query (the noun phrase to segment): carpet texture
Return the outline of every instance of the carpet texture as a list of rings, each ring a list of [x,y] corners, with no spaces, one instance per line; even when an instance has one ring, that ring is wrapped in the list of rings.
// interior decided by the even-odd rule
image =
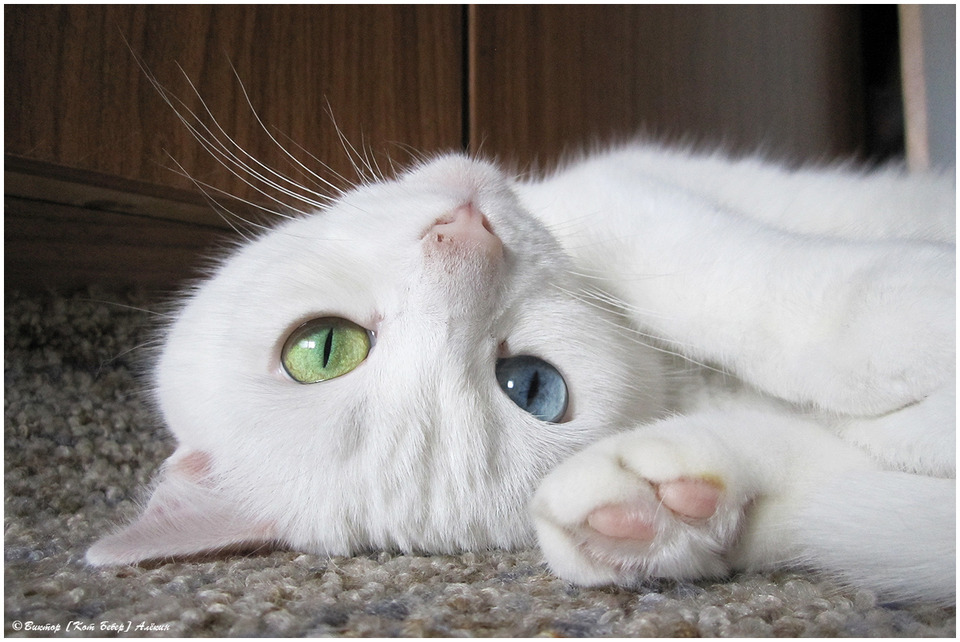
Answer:
[[[548,574],[536,550],[475,552],[449,556],[423,556],[382,553],[332,558],[282,551],[109,569],[88,568],[82,559],[87,546],[119,521],[134,514],[144,486],[174,446],[139,391],[144,381],[135,374],[146,359],[156,317],[138,308],[151,307],[142,297],[94,292],[70,297],[5,295],[5,635],[14,636],[115,635],[198,636],[955,636],[955,610],[923,606],[883,605],[868,591],[839,587],[816,575],[793,572],[737,576],[726,582],[663,583],[636,590],[576,588]]]

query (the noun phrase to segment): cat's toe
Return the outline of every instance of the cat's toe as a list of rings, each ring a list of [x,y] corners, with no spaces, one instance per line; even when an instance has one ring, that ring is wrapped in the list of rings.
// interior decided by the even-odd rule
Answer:
[[[582,584],[616,583],[625,585],[649,577],[687,579],[723,575],[727,569],[725,554],[735,539],[747,500],[733,478],[722,477],[714,465],[711,472],[693,471],[672,463],[684,460],[671,455],[667,442],[637,435],[626,444],[622,439],[590,448],[558,467],[543,482],[534,500],[533,511],[541,546],[550,565],[557,574]]]
[[[638,501],[601,506],[590,513],[585,523],[592,529],[605,536],[618,539],[628,539],[640,541],[653,541],[659,532],[655,522],[655,511],[664,506],[683,521],[707,520],[717,512],[721,499],[722,486],[718,481],[703,479],[688,479],[684,478],[656,485],[656,495],[660,503],[656,506],[651,506],[649,501]]]
[[[680,479],[660,484],[658,488],[658,494],[664,505],[680,517],[695,520],[711,518],[717,511],[721,501],[722,485],[718,480],[694,478],[695,479]]]
[[[657,529],[653,522],[637,504],[617,504],[603,506],[591,512],[587,518],[587,525],[595,531],[607,537],[641,541],[651,541],[657,536]]]

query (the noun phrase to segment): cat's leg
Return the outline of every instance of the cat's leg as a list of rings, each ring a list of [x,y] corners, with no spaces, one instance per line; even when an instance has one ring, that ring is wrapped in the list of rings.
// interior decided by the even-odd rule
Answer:
[[[552,228],[576,260],[582,273],[616,298],[644,331],[663,339],[669,348],[696,361],[717,364],[774,396],[844,414],[869,415],[892,411],[921,399],[953,377],[955,348],[955,246],[917,241],[850,241],[794,234],[766,227],[661,186],[596,174],[565,182],[559,179],[524,194],[530,208]]]
[[[759,236],[749,247],[740,239],[729,244],[729,251],[694,246],[702,265],[675,266],[667,278],[633,279],[621,272],[616,288],[642,324],[669,340],[669,345],[692,358],[721,364],[752,384],[781,398],[851,415],[885,413],[920,400],[952,378],[955,349],[955,266],[951,250],[934,244],[844,244]]]
[[[956,594],[956,483],[954,479],[930,477],[893,471],[855,471],[824,479],[821,483],[811,487],[798,506],[782,523],[768,525],[768,531],[776,527],[789,532],[800,554],[795,563],[825,571],[852,584],[867,587],[879,593],[882,598],[894,600],[921,600],[925,602],[955,603]],[[743,541],[740,552],[749,552],[749,542]]]
[[[873,470],[873,464],[864,454],[808,420],[766,412],[742,411],[705,413],[674,418],[605,439],[566,461],[545,478],[532,504],[540,544],[552,569],[564,578],[583,584],[631,583],[647,577],[690,579],[724,575],[733,565],[759,567],[780,564],[802,555],[797,537],[782,526],[797,512],[807,491],[823,480],[844,472]],[[751,542],[746,553],[739,545],[742,540]]]
[[[742,309],[724,312],[722,300],[714,299],[700,329],[714,321],[715,344],[702,343],[705,357],[715,358],[758,387],[784,399],[850,415],[871,415],[890,412],[921,400],[954,379],[955,331],[955,260],[953,247],[919,243],[816,243],[793,239],[772,240],[763,264],[755,263],[752,269],[759,271],[753,285],[738,259],[732,259],[734,274],[744,278],[746,298],[755,285],[755,300],[734,296],[729,303]],[[688,296],[698,294],[696,285]]]
[[[955,183],[947,172],[905,173],[902,168],[890,167],[867,172],[851,167],[817,167],[793,169],[755,157],[731,159],[720,154],[698,154],[646,146],[633,145],[611,152],[610,159],[625,171],[656,178],[694,193],[730,211],[787,231],[854,239],[912,238],[918,240],[953,242],[955,238],[956,212]],[[603,163],[602,155],[595,163]]]
[[[757,570],[793,564],[824,571],[840,579],[877,591],[883,598],[951,603],[955,598],[955,480],[878,469],[874,459],[809,420],[766,412],[740,411],[675,417],[600,441],[562,464],[543,480],[532,507],[540,545],[552,569],[563,578],[582,584],[632,584],[647,578],[695,579],[722,576],[730,570]]]
[[[884,467],[919,474],[954,478],[956,470],[956,384],[952,379],[947,385],[933,392],[921,401],[907,406],[896,412],[873,417],[834,418],[834,429],[844,440],[853,443],[869,452],[873,458],[883,463]]]

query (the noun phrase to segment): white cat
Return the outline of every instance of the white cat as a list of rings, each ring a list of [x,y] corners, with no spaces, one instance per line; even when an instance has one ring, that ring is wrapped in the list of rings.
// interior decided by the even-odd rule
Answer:
[[[115,564],[268,542],[324,554],[347,554],[366,549],[443,552],[531,544],[535,531],[552,570],[576,583],[631,583],[647,577],[696,578],[782,565],[806,565],[873,588],[891,599],[955,600],[955,186],[950,177],[900,175],[892,171],[861,175],[840,169],[788,171],[769,164],[631,145],[586,157],[542,181],[515,180],[489,164],[453,154],[424,163],[398,178],[362,184],[317,213],[287,221],[236,251],[189,296],[169,329],[156,371],[156,399],[178,443],[140,519],[91,547],[86,558],[93,564]]]

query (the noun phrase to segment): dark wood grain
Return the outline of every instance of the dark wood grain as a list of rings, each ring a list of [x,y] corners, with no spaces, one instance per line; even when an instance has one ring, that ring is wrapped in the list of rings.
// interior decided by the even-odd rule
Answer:
[[[305,184],[314,180],[284,153],[274,137],[312,169],[340,186],[372,152],[380,170],[390,172],[387,156],[403,164],[415,154],[460,148],[519,162],[551,165],[562,152],[645,132],[656,138],[765,150],[799,159],[832,157],[856,151],[863,140],[856,13],[852,8],[832,6],[365,6],[5,5],[6,285],[77,284],[97,280],[171,285],[190,272],[225,222],[203,203],[194,180],[245,199],[274,206],[273,197],[295,206],[296,199],[272,191],[267,196],[223,168],[188,131],[148,79],[149,72],[179,101],[179,112],[199,114],[204,127],[221,127],[248,154]],[[346,150],[336,127],[359,152]],[[178,162],[192,180],[178,174]]]
[[[264,196],[227,172],[202,149],[148,81],[136,58],[185,104],[180,109],[202,113],[203,107],[186,79],[193,83],[217,121],[241,147],[263,162],[295,176],[296,168],[257,123],[257,115],[278,139],[321,174],[332,176],[297,145],[349,178],[354,178],[353,167],[328,113],[328,107],[345,137],[355,146],[407,159],[402,143],[421,151],[456,148],[462,144],[462,7],[325,6],[142,6],[5,6],[5,153],[160,185],[196,189],[174,171],[176,161],[196,179],[245,198],[264,200]],[[256,113],[249,106],[241,82]]]
[[[5,289],[39,290],[43,289],[70,290],[96,284],[117,288],[135,287],[160,294],[172,293],[189,279],[199,277],[208,262],[202,257],[213,257],[223,252],[218,247],[227,248],[236,236],[216,227],[64,205],[48,201],[38,201],[8,196],[4,198],[4,269]]]
[[[600,6],[481,6],[470,8],[471,102],[471,140],[476,149],[528,163],[536,159],[548,163],[564,150],[579,149],[594,142],[646,133],[653,138],[715,145],[721,143],[740,151],[761,148],[780,156],[805,159],[844,155],[856,151],[863,140],[856,13],[847,6]]]

